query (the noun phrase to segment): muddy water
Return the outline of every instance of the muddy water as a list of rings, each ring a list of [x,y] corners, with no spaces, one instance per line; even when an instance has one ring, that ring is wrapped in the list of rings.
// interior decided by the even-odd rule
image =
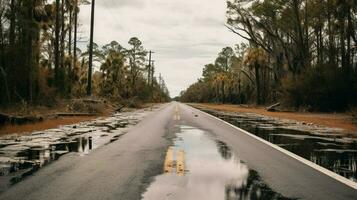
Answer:
[[[8,135],[0,137],[0,193],[6,190],[13,185],[21,181],[26,177],[32,174],[47,165],[57,160],[62,156],[69,153],[73,153],[79,156],[85,156],[95,149],[117,140],[127,132],[128,128],[136,124],[145,116],[150,112],[142,110],[128,113],[119,113],[107,118],[100,118],[95,120],[84,122],[74,125],[63,126],[59,128],[35,132],[24,135]]]
[[[341,130],[299,123],[294,121],[284,120],[253,114],[236,113],[236,114],[220,112],[209,110],[211,111],[205,111],[232,124],[258,136],[317,164],[345,177],[357,183],[357,143],[356,138],[347,137]]]
[[[174,145],[168,149],[163,167],[163,174],[156,177],[154,181],[148,188],[146,192],[142,195],[142,199],[147,200],[155,200],[159,199],[176,200],[182,199],[189,200],[205,199],[206,200],[261,199],[288,199],[271,190],[260,178],[257,172],[253,171],[244,163],[240,161],[239,156],[232,152],[229,146],[200,130],[193,127],[184,126],[180,126],[174,140]]]

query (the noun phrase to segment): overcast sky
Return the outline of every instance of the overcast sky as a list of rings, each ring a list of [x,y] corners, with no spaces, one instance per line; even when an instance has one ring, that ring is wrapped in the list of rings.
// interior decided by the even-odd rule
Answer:
[[[138,37],[143,43],[144,47],[148,50],[152,50],[156,52],[153,56],[156,68],[156,72],[163,75],[172,97],[177,95],[200,77],[201,77],[203,66],[208,63],[213,62],[216,57],[218,52],[225,46],[232,46],[242,41],[239,37],[228,31],[224,25],[226,20],[226,0],[96,0],[95,42],[102,45],[114,40],[118,41],[122,45],[126,48],[129,39],[134,36]],[[84,36],[89,34],[90,6],[81,6],[80,20],[81,28]]]

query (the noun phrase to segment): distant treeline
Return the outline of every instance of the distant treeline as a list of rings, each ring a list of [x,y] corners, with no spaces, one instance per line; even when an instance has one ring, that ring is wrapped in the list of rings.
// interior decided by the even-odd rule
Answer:
[[[347,0],[251,0],[227,0],[227,28],[247,41],[233,48],[228,47],[223,49],[214,63],[207,64],[203,71],[203,77],[181,94],[181,101],[190,102],[252,103],[261,104],[266,104],[279,101],[297,109],[303,107],[312,110],[330,111],[346,109],[350,106],[356,106],[357,100],[357,1]]]
[[[85,0],[0,0],[0,105],[12,104],[20,101],[32,104],[52,104],[56,98],[85,96],[86,92],[88,63],[88,52],[81,52],[76,43],[80,40],[78,32],[79,27],[78,20],[79,6],[89,2]],[[145,101],[151,100],[156,101],[163,101],[168,100],[168,92],[164,82],[161,78],[157,80],[153,75],[154,66],[149,65],[146,59],[147,52],[143,47],[140,40],[134,37],[129,40],[129,48],[125,49],[115,41],[100,48],[94,44],[95,61],[94,65],[100,67],[100,71],[95,72],[93,76],[93,94],[120,100],[133,98]]]

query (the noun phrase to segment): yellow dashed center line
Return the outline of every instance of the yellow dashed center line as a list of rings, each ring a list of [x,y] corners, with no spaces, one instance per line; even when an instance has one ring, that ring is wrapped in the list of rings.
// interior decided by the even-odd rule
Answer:
[[[177,104],[175,107],[175,111],[173,119],[176,121],[179,121],[181,118],[179,112],[179,108]]]
[[[176,160],[174,160],[174,154],[175,152],[173,147],[169,147],[167,151],[164,163],[164,173],[175,173],[180,176],[186,175],[185,174],[185,154],[184,150],[180,149],[182,150],[177,151],[176,156]]]
[[[176,173],[179,175],[184,175],[185,173],[185,154],[183,150],[179,150],[177,154],[177,162],[176,160],[177,169]]]
[[[164,164],[164,171],[165,173],[169,173],[173,171],[174,166],[173,155],[173,149],[171,146],[167,151]]]

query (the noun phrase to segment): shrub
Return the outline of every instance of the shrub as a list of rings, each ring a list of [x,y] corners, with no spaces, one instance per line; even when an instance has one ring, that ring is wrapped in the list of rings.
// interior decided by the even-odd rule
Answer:
[[[315,111],[326,111],[345,110],[348,106],[350,104],[354,102],[354,97],[356,93],[356,88],[352,85],[356,83],[353,76],[346,77],[345,73],[343,73],[341,69],[328,65],[318,66],[310,68],[300,75],[296,76],[289,76],[283,80],[283,99],[285,103],[298,109],[303,106]]]

